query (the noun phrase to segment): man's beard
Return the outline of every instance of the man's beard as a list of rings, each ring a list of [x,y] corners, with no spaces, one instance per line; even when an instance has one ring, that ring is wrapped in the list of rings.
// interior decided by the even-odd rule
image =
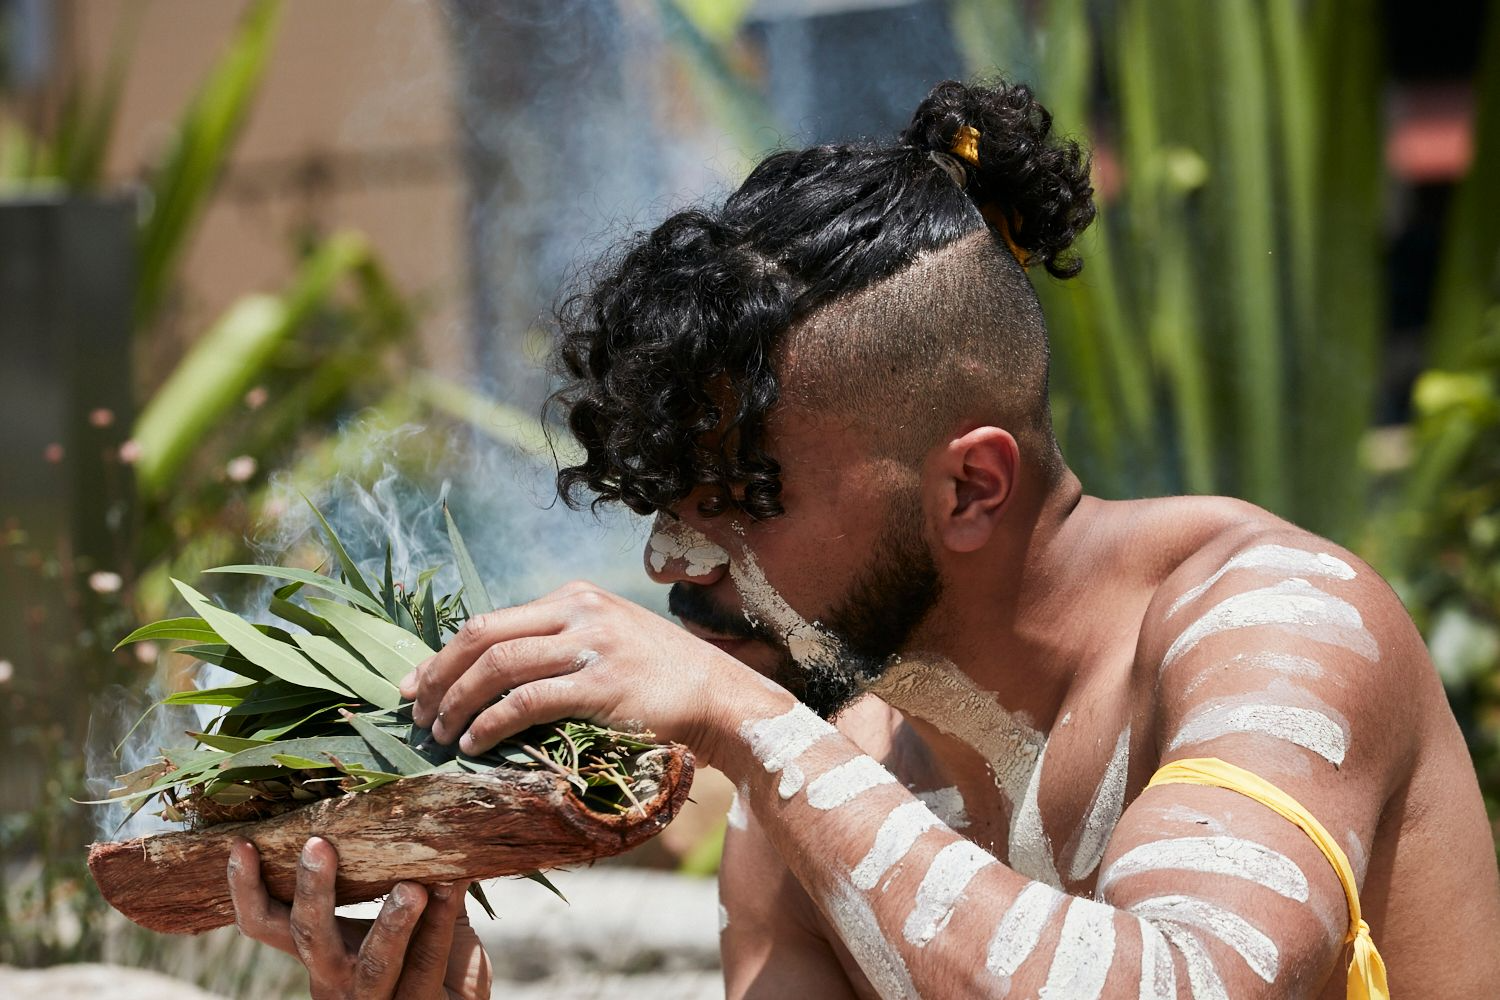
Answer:
[[[771,676],[824,719],[832,719],[883,674],[940,597],[941,583],[931,551],[921,535],[918,512],[909,508],[890,516],[868,563],[859,573],[849,591],[817,627],[834,638],[830,648],[800,662],[793,658],[784,637],[767,628],[757,617],[731,613],[712,603],[703,587],[679,582],[669,591],[669,610],[678,617],[729,638],[758,640],[779,654]]]

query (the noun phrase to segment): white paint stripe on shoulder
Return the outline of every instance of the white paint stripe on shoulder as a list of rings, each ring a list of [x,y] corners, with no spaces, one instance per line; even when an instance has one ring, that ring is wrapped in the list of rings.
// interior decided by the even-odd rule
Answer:
[[[1115,943],[1114,918],[1116,910],[1112,907],[1080,897],[1073,897],[1069,903],[1046,982],[1040,993],[1041,997],[1065,997],[1071,1000],[1098,1000],[1106,984],[1113,960]]]
[[[1193,1000],[1229,1000],[1229,996],[1212,958],[1207,950],[1188,928],[1168,922],[1156,925],[1162,934],[1184,957],[1184,963]]]
[[[907,968],[900,954],[885,937],[871,906],[861,893],[840,877],[827,900],[827,911],[836,931],[853,959],[882,1000],[920,1000]]]
[[[971,824],[966,812],[966,805],[956,785],[942,788],[916,792],[916,797],[927,806],[945,825],[954,830],[963,830]]]
[[[1120,735],[1100,783],[1097,788],[1079,831],[1075,836],[1068,873],[1070,880],[1077,881],[1086,878],[1096,869],[1102,858],[1109,839],[1122,814],[1127,781],[1131,730],[1128,724]]]
[[[1228,573],[1240,569],[1252,569],[1267,572],[1277,572],[1292,576],[1317,576],[1345,580],[1353,579],[1356,573],[1347,563],[1328,553],[1317,553],[1275,544],[1263,544],[1248,549],[1233,556],[1206,580],[1187,591],[1174,602],[1164,616],[1169,619],[1185,606],[1198,598]]]
[[[1057,889],[1039,882],[1031,882],[1020,892],[1002,917],[988,948],[986,963],[987,970],[1003,980],[1002,985],[1007,988],[1009,979],[1031,955],[1052,915],[1068,897]]]
[[[895,777],[877,761],[868,755],[860,755],[844,762],[822,774],[808,786],[807,795],[808,805],[821,810],[829,810],[845,804],[869,789],[896,781]]]
[[[781,716],[758,720],[748,720],[741,726],[740,734],[747,742],[752,752],[768,773],[781,773],[778,791],[783,799],[789,798],[801,789],[804,779],[803,771],[793,761],[819,740],[836,733],[835,728],[802,704],[798,703]]]
[[[935,854],[917,890],[915,901],[903,928],[903,934],[907,942],[917,948],[925,947],[948,924],[968,885],[983,868],[999,864],[994,857],[969,840],[959,840],[945,846]]]
[[[1257,734],[1292,743],[1317,754],[1336,766],[1341,765],[1347,752],[1348,736],[1346,729],[1331,717],[1317,710],[1277,704],[1230,704],[1209,706],[1191,713],[1169,744],[1169,750],[1206,742],[1231,734]]]
[[[1176,973],[1170,948],[1165,937],[1160,930],[1143,919],[1137,918],[1137,923],[1142,943],[1138,1000],[1177,1000]]]
[[[1062,881],[1056,869],[1051,844],[1046,832],[1039,804],[1039,790],[1045,764],[1046,748],[1044,744],[1037,759],[1020,802],[1012,817],[1007,844],[1007,864],[1020,874],[1055,887],[1061,887]]]
[[[1301,578],[1294,578],[1274,585],[1233,595],[1216,605],[1182,631],[1165,654],[1161,667],[1163,673],[1206,638],[1229,631],[1251,628],[1268,628],[1347,649],[1372,662],[1380,660],[1379,647],[1356,608],[1348,602],[1325,593]]]
[[[1286,676],[1321,678],[1324,672],[1322,666],[1316,661],[1306,657],[1271,651],[1256,651],[1236,655],[1226,662],[1205,665],[1183,688],[1184,696],[1189,695],[1208,680],[1216,676],[1242,677],[1246,674],[1258,671],[1267,671]]]
[[[905,802],[891,811],[878,830],[874,843],[852,873],[853,885],[862,890],[872,890],[890,870],[904,858],[921,834],[941,824],[940,820],[921,801]]]
[[[1197,929],[1215,938],[1234,950],[1261,979],[1268,983],[1275,981],[1279,963],[1278,949],[1270,938],[1242,917],[1216,904],[1193,897],[1175,894],[1153,897],[1133,903],[1128,909],[1134,914],[1155,922],[1170,922]]]
[[[1170,870],[1229,876],[1247,880],[1297,902],[1306,902],[1309,897],[1309,884],[1303,871],[1288,856],[1256,842],[1228,836],[1186,837],[1142,844],[1128,851],[1113,862],[1100,878],[1097,891],[1104,898],[1120,879],[1144,873]]]

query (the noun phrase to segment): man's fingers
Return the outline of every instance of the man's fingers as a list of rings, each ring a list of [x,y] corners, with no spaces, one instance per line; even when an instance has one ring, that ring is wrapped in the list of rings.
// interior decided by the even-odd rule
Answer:
[[[424,889],[419,884],[403,882],[393,888],[361,945],[355,962],[353,992],[356,997],[389,997],[394,993],[408,965],[407,954],[413,932],[430,901]]]
[[[291,954],[297,954],[290,932],[290,907],[271,898],[262,880],[258,852],[252,843],[241,840],[231,844],[227,873],[229,889],[238,929],[246,936]]]
[[[429,886],[428,903],[406,955],[405,967],[396,994],[396,1000],[421,1000],[440,995],[447,973],[456,920],[465,912],[464,896],[467,883]]]
[[[430,727],[436,719],[438,708],[449,688],[491,646],[499,642],[525,637],[552,635],[562,631],[566,623],[560,602],[545,600],[471,617],[442,650],[426,661],[400,683],[402,694],[414,698],[413,721],[420,726]]]
[[[582,686],[565,677],[550,677],[517,687],[498,702],[475,717],[459,742],[460,750],[471,755],[481,753],[504,739],[532,726],[571,717],[588,718],[594,712],[580,701]]]
[[[465,723],[502,693],[532,681],[573,672],[582,664],[575,643],[561,636],[518,638],[493,644],[480,654],[471,667],[453,682],[441,700],[433,727],[433,735],[440,743],[450,743],[462,732]]]
[[[335,883],[337,856],[331,844],[315,836],[305,844],[299,860],[295,892],[290,914],[291,939],[297,955],[308,969],[314,984],[338,982],[347,965],[347,954],[335,914]]]

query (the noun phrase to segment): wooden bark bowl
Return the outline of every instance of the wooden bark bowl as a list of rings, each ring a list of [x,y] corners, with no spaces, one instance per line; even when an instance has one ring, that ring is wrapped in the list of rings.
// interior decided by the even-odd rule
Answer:
[[[675,816],[690,792],[694,759],[684,746],[673,745],[663,761],[657,792],[641,802],[645,810],[606,815],[585,807],[564,778],[546,771],[505,770],[484,774],[446,774],[404,779],[374,791],[326,799],[271,818],[89,846],[88,866],[106,901],[137,924],[163,933],[200,933],[234,922],[226,878],[231,841],[247,838],[260,852],[263,876],[273,898],[291,901],[301,846],[314,834],[330,841],[340,854],[335,891],[339,905],[383,897],[398,881],[432,882],[489,878],[586,862],[624,852],[658,834]]]

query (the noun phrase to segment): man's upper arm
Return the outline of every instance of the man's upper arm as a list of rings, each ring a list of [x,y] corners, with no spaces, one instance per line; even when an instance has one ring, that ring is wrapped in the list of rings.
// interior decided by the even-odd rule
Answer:
[[[1400,603],[1372,570],[1335,547],[1308,534],[1291,532],[1256,540],[1208,566],[1185,567],[1188,579],[1150,612],[1142,650],[1159,669],[1156,726],[1161,761],[1213,756],[1253,772],[1291,795],[1328,829],[1352,860],[1361,883],[1365,850],[1372,844],[1383,806],[1406,771],[1411,741],[1392,727],[1415,637]],[[1301,829],[1243,794],[1218,788],[1173,784],[1150,788],[1133,802],[1116,829],[1102,867],[1097,894],[1141,920],[1142,933],[1179,956],[1174,965],[1197,997],[1315,996],[1341,959],[1348,920],[1345,896],[1332,867]]]
[[[720,874],[721,946],[727,1000],[805,996],[836,998],[856,996],[836,954],[823,936],[814,930],[815,908],[805,892],[739,798],[732,810]]]

